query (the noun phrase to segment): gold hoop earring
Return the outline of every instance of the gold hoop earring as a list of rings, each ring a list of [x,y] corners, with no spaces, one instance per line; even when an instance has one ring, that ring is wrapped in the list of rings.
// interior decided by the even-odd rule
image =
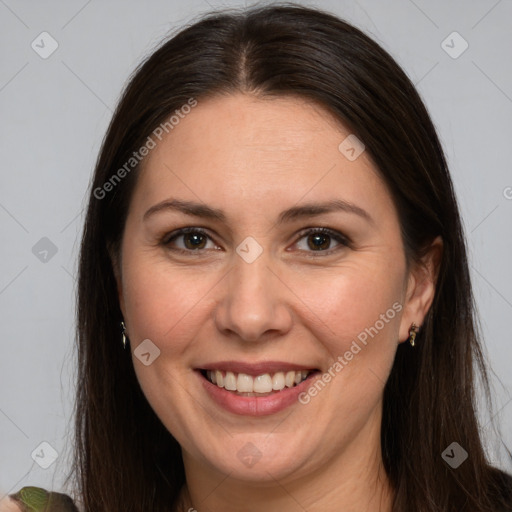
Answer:
[[[418,331],[418,328],[415,323],[412,323],[409,332],[409,341],[411,346],[414,347],[415,345],[415,341],[416,335]]]
[[[126,327],[124,321],[121,321],[120,326],[121,324],[122,334],[122,340],[123,348],[126,349],[127,345],[127,344],[129,341],[126,335]]]

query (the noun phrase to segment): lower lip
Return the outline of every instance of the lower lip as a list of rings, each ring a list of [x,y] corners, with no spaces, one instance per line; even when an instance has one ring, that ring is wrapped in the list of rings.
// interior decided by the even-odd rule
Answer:
[[[281,411],[295,403],[298,403],[298,398],[299,394],[305,391],[311,384],[312,380],[318,372],[313,373],[306,379],[299,384],[291,388],[286,388],[276,393],[270,395],[258,397],[250,397],[237,395],[218,386],[212,383],[202,375],[200,371],[197,372],[206,391],[215,403],[230,412],[238,415],[257,416],[262,416],[274,414]]]

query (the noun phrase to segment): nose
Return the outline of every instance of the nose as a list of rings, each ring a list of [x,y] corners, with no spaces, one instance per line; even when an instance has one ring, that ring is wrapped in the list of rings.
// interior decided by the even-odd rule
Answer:
[[[244,341],[262,341],[271,337],[286,334],[292,327],[292,315],[286,301],[287,289],[277,276],[275,271],[272,271],[266,258],[262,255],[252,263],[248,263],[237,255],[232,268],[226,277],[221,292],[222,296],[217,306],[215,314],[215,322],[220,332],[227,336],[236,337]]]

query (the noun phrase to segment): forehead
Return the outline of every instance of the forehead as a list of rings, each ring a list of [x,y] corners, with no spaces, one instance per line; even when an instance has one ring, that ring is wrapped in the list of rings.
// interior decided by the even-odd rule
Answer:
[[[385,186],[370,158],[364,150],[356,160],[349,160],[343,152],[344,140],[352,141],[350,132],[324,108],[317,104],[299,97],[289,96],[261,98],[240,94],[220,96],[201,101],[167,133],[146,158],[133,200],[143,199],[145,203],[157,202],[169,196],[177,195],[210,203],[215,201],[240,210],[240,202],[244,202],[246,208],[257,207],[266,201],[294,203],[306,195],[308,200],[325,199],[326,194],[370,205],[378,200],[388,207],[390,199]]]
[[[317,154],[321,141],[324,149],[337,150],[337,142],[344,133],[349,133],[327,110],[315,103],[296,96],[267,97],[263,98],[238,93],[230,96],[218,96],[199,101],[197,106],[181,119],[171,132],[165,135],[158,148],[150,155],[149,160],[178,150],[183,154],[193,154],[197,148],[210,150],[210,158],[217,155],[217,148],[221,150],[223,155],[242,155],[249,152],[279,156],[282,151],[307,152],[308,148]],[[287,158],[294,158],[290,153]]]

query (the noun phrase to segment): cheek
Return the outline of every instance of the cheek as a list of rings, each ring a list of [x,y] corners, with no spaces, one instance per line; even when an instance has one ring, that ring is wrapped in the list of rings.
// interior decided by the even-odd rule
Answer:
[[[324,273],[309,274],[296,283],[297,294],[305,305],[304,314],[308,310],[315,312],[325,334],[318,339],[324,339],[325,343],[330,345],[329,353],[338,355],[350,349],[351,341],[358,338],[361,342],[377,339],[383,344],[387,342],[394,344],[398,338],[403,282],[403,274],[399,264],[392,268],[382,264],[382,258],[372,255],[362,264],[362,259],[355,264],[348,263]]]
[[[353,339],[374,339],[376,327],[380,340],[384,337],[398,337],[398,325],[399,315],[392,305],[400,300],[402,282],[398,271],[374,262],[377,258],[368,258],[364,265],[359,260],[356,265],[349,262],[333,269],[314,269],[300,275],[294,272],[284,272],[284,281],[292,283],[294,292],[285,306],[295,310],[297,323],[315,332],[319,341],[324,344],[332,356],[342,354],[349,349]],[[190,267],[172,268],[167,261],[155,258],[133,247],[127,247],[127,258],[123,266],[124,299],[126,316],[129,321],[129,333],[136,343],[148,338],[158,345],[175,354],[185,349],[194,338],[194,333],[211,321],[213,329],[214,302],[221,300],[216,285],[223,289],[221,272]]]
[[[123,291],[126,317],[132,351],[144,340],[149,339],[159,348],[160,352],[157,358],[148,366],[141,364],[134,353],[133,360],[135,374],[148,401],[170,432],[186,432],[186,420],[183,420],[183,411],[189,411],[193,417],[198,412],[190,409],[190,392],[183,387],[184,380],[188,378],[190,354],[194,354],[194,344],[201,339],[197,334],[204,327],[208,312],[211,307],[209,294],[217,281],[211,273],[201,272],[188,268],[172,268],[168,261],[135,247],[126,247],[126,258],[123,262]]]
[[[383,265],[383,254],[375,254],[341,266],[330,274],[311,276],[302,280],[302,286],[298,293],[304,299],[303,316],[309,310],[314,311],[319,321],[311,322],[308,326],[328,354],[329,361],[323,375],[327,383],[327,390],[322,392],[324,397],[330,396],[323,403],[328,404],[337,403],[335,410],[320,412],[333,420],[347,423],[348,431],[350,424],[356,431],[379,404],[384,386],[392,367],[397,347],[402,307],[402,294],[403,276],[399,261],[391,267]],[[322,398],[314,407],[322,407]]]
[[[312,400],[319,417],[327,416],[332,424],[344,424],[346,435],[358,431],[380,402],[384,386],[391,370],[397,346],[402,307],[402,270],[398,264],[391,269],[382,265],[382,260],[375,258],[372,264],[347,265],[328,276],[316,275],[314,279],[303,279],[299,295],[304,298],[303,315],[309,310],[317,314],[316,328],[310,323],[308,327],[322,344],[329,356],[328,368],[324,369],[325,388],[321,385],[308,391],[309,395],[303,397],[305,402]],[[340,442],[337,432],[326,429],[326,437],[332,436],[332,444]],[[314,402],[318,390],[324,398]]]
[[[126,254],[130,254],[123,267],[123,292],[126,316],[129,321],[129,334],[140,342],[148,337],[160,348],[171,351],[175,354],[181,352],[193,337],[195,331],[203,322],[198,319],[203,316],[210,299],[209,294],[216,282],[215,276],[210,273],[200,272],[191,268],[176,269],[171,267],[167,261],[157,260],[152,256],[128,249]]]

